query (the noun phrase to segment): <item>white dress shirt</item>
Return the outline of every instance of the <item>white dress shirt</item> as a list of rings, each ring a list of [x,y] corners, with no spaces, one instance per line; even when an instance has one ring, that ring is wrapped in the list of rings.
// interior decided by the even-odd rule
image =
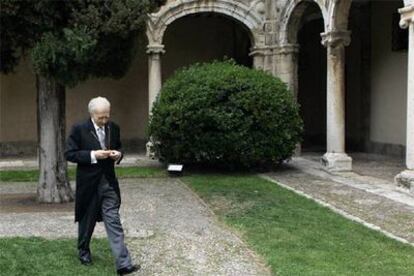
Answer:
[[[96,156],[95,155],[95,151],[91,151],[90,154],[91,160],[91,164],[96,164],[97,162]],[[101,128],[93,121],[92,117],[91,120],[94,126],[96,133],[98,133],[98,129]],[[105,132],[105,128],[103,128],[104,133]]]

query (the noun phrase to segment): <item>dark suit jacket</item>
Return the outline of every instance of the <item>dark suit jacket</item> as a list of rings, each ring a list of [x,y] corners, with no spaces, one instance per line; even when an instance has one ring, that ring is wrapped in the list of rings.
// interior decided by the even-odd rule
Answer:
[[[67,145],[65,153],[66,160],[77,163],[76,178],[76,190],[75,213],[75,222],[81,220],[94,196],[97,196],[97,188],[103,174],[120,198],[120,194],[119,185],[115,174],[114,165],[115,161],[110,158],[99,160],[97,164],[91,164],[90,151],[102,149],[101,148],[94,126],[90,118],[85,121],[74,125],[67,140]],[[108,122],[105,127],[106,139],[106,147],[110,149],[121,151],[120,131],[118,126],[112,122]],[[100,203],[97,199],[97,205],[92,207],[97,211],[98,221],[101,221]],[[117,163],[121,162],[122,157],[120,158]]]

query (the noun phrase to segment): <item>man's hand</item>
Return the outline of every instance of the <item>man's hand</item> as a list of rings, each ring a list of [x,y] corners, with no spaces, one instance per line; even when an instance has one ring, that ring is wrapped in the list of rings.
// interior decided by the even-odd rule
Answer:
[[[118,160],[121,156],[121,152],[115,150],[111,150],[109,156],[111,158],[114,160]]]
[[[94,151],[94,152],[96,159],[105,159],[109,157],[111,152],[112,151],[106,150],[96,150],[98,151]]]

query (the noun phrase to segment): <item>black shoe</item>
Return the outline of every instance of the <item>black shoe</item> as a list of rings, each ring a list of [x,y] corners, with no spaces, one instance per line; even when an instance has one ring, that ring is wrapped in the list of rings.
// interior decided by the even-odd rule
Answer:
[[[90,265],[92,264],[92,260],[90,251],[88,250],[80,249],[79,252],[79,259],[81,263],[81,264],[86,265]]]
[[[117,270],[118,275],[124,275],[132,273],[139,270],[141,268],[140,265],[130,265],[132,266],[125,267]]]

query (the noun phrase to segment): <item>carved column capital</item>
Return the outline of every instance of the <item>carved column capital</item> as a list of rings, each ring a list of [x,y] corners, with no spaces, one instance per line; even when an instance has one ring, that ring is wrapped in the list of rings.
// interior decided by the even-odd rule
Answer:
[[[271,51],[269,47],[265,46],[261,47],[252,47],[250,52],[249,55],[250,56],[264,56],[268,54],[269,52],[270,51]]]
[[[398,10],[401,15],[401,18],[399,24],[401,28],[407,28],[411,25],[409,24],[414,24],[414,4],[410,4],[412,5],[405,7]]]
[[[253,57],[253,66],[254,68],[263,70],[268,71],[272,71],[271,66],[272,68],[271,62],[272,48],[269,46],[262,46],[260,47],[252,47],[250,50],[249,56]]]
[[[149,54],[164,54],[165,52],[164,47],[165,49],[165,46],[161,44],[151,44],[147,46],[147,50],[146,53]]]
[[[328,31],[330,32],[321,33],[322,40],[322,44],[326,47],[334,47],[332,48],[340,47],[344,47],[349,46],[349,45],[351,41],[351,32],[349,31]]]
[[[274,48],[274,53],[277,54],[284,55],[293,54],[297,54],[299,51],[299,44],[281,44],[283,45],[279,45]]]

